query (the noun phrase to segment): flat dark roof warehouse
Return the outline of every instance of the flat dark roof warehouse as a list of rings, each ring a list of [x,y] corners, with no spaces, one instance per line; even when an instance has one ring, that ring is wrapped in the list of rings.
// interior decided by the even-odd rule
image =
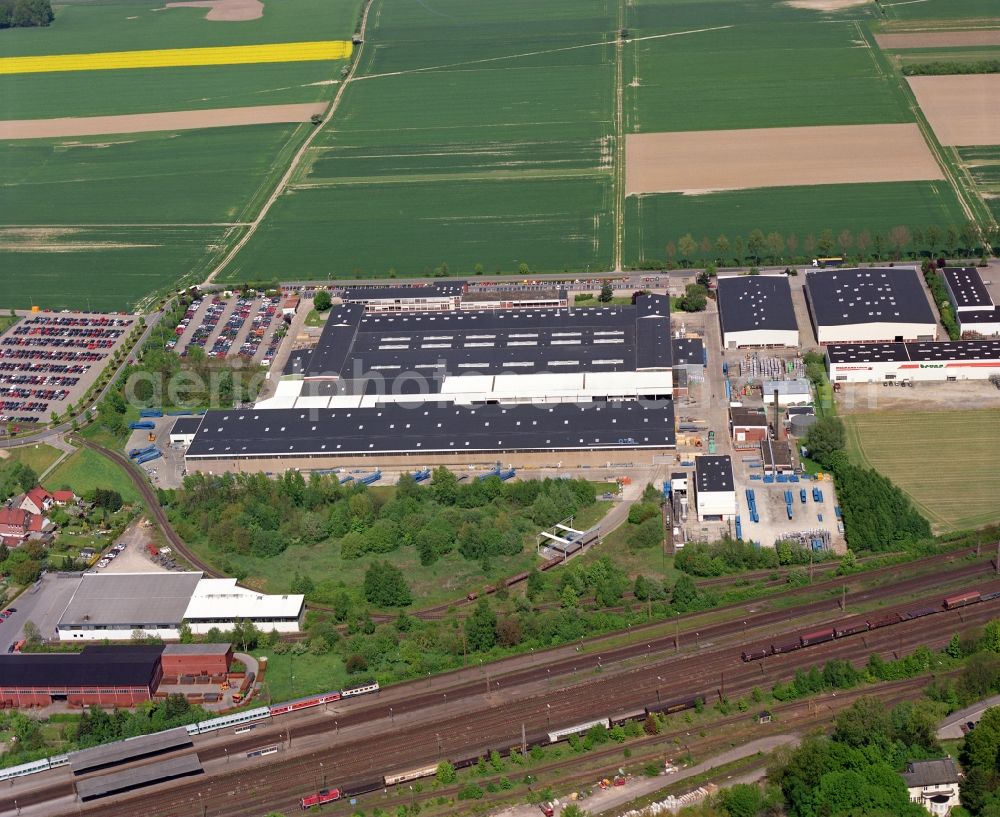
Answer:
[[[724,333],[758,330],[778,330],[797,331],[798,327],[793,306],[789,282],[785,275],[724,276],[717,279],[717,291],[720,319]]]
[[[198,436],[187,451],[188,459],[221,459],[247,457],[362,456],[396,454],[498,452],[509,450],[581,450],[635,448],[669,448],[675,445],[673,405],[670,401],[625,401],[618,403],[606,402],[508,406],[493,405],[461,406],[428,402],[420,405],[388,404],[372,409],[316,409],[230,410],[209,412]]]
[[[839,269],[807,272],[805,278],[809,304],[816,321],[821,325],[849,325],[875,322],[936,324],[936,321],[916,271],[910,268],[894,267],[890,268]]]
[[[347,379],[377,375],[390,380],[402,373],[424,373],[429,379],[438,371],[447,371],[450,375],[588,371],[609,372],[668,369],[673,362],[668,298],[649,294],[638,299],[636,306],[613,306],[581,309],[553,308],[442,312],[367,313],[360,304],[346,304],[332,308],[319,340],[308,361],[300,354],[296,366],[306,378]]]
[[[958,310],[987,310],[993,307],[993,300],[978,270],[974,267],[951,268],[947,267],[942,270],[946,285]]]

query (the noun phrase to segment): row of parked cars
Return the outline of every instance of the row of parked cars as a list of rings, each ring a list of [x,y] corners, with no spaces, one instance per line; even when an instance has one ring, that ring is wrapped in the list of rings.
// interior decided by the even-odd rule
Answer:
[[[95,568],[102,569],[108,567],[111,563],[121,552],[125,550],[126,545],[122,544],[118,544],[113,547],[96,563]]]

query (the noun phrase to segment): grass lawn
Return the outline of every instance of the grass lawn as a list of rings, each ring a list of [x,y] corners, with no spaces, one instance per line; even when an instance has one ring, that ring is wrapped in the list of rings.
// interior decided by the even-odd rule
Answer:
[[[635,526],[626,523],[604,537],[600,545],[594,547],[581,557],[584,564],[588,564],[602,557],[607,556],[632,577],[641,575],[660,577],[669,585],[673,584],[681,573],[673,568],[673,558],[664,556],[663,547],[656,547],[633,550],[626,544],[626,539]]]
[[[689,232],[698,242],[705,236],[712,241],[720,234],[726,235],[732,244],[738,236],[747,237],[753,229],[759,228],[766,234],[772,231],[781,232],[787,243],[790,236],[795,235],[799,254],[813,253],[807,246],[809,236],[818,237],[824,229],[832,229],[834,236],[846,229],[855,237],[865,230],[887,236],[890,229],[898,224],[913,227],[933,224],[942,227],[964,223],[964,216],[955,193],[947,183],[930,181],[785,187],[719,192],[705,195],[659,194],[628,197],[626,204],[625,264],[634,265],[666,258],[666,245]]]
[[[266,648],[259,648],[253,651],[253,656],[266,656],[269,661],[265,678],[266,686],[273,701],[284,701],[323,691],[342,689],[356,682],[358,678],[353,678],[346,671],[343,660],[335,654],[329,653],[317,656],[310,653],[297,656],[290,653],[279,655]]]
[[[329,312],[322,314],[322,315],[314,309],[311,309],[303,322],[305,326],[314,327],[322,327],[325,323]]]
[[[1000,436],[995,432],[1000,425],[1000,409],[894,413],[882,412],[846,415],[844,420],[848,433],[848,450],[853,462],[879,470],[905,491],[938,532],[982,526],[1000,519],[1000,470],[996,467],[1000,456]]]
[[[112,489],[118,491],[126,502],[140,502],[140,495],[125,473],[117,465],[95,452],[88,449],[80,449],[57,467],[47,480],[50,490],[67,486],[80,496],[96,488]]]
[[[995,218],[1000,219],[1000,146],[981,146],[954,149],[958,156],[958,162],[966,167],[972,177],[979,192],[983,195],[985,203],[989,207]]]
[[[987,18],[997,19],[997,9],[994,0],[924,0],[924,2],[916,3],[896,2],[883,4],[889,20],[918,20],[922,22],[930,20],[939,20],[942,27],[953,27],[955,20],[981,20]]]
[[[0,315],[0,333],[5,332],[17,323],[21,319],[17,315]]]
[[[48,445],[42,443],[8,449],[9,455],[0,461],[4,466],[15,462],[19,462],[31,468],[36,474],[40,475],[59,458],[62,452],[58,449]]]

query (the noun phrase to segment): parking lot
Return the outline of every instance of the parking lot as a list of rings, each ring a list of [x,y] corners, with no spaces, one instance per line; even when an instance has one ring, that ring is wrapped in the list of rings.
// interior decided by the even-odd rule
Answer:
[[[37,626],[43,639],[52,639],[56,638],[56,627],[61,616],[81,581],[80,575],[45,573],[38,582],[22,594],[8,606],[16,608],[17,612],[0,624],[0,654],[6,654],[12,645],[24,638],[23,629],[24,623],[29,620]]]
[[[248,297],[221,293],[208,295],[192,303],[184,316],[175,328],[176,339],[168,343],[168,347],[183,357],[190,353],[192,348],[201,348],[208,357],[219,359],[238,357],[262,365],[268,365],[274,358],[284,336],[280,297],[259,295]]]
[[[63,413],[69,404],[77,402],[95,380],[118,347],[125,341],[135,325],[135,316],[120,314],[43,312],[26,315],[0,337],[0,423],[47,423],[52,412]]]

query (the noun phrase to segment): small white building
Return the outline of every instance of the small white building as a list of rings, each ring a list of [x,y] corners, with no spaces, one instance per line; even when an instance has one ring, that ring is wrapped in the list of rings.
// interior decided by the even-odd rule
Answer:
[[[181,445],[185,447],[189,446],[193,440],[203,420],[203,416],[183,416],[177,418],[173,425],[169,434],[169,441],[171,445]]]
[[[935,339],[937,334],[937,320],[928,300],[916,269],[912,267],[838,269],[811,271],[805,274],[805,295],[817,341],[821,345],[836,343],[910,342]]]
[[[757,347],[799,347],[799,334],[787,275],[771,275],[718,277],[717,282],[717,298],[723,343],[726,348]]]
[[[764,381],[762,385],[763,400],[764,404],[773,406],[775,401],[775,392],[778,393],[778,405],[782,407],[796,405],[809,405],[812,401],[809,381],[804,379],[794,379],[792,380],[772,380]]]
[[[990,309],[972,311],[966,310],[957,313],[957,318],[961,335],[964,339],[979,338],[995,338],[1000,337],[1000,307],[994,307]]]
[[[298,632],[304,615],[304,595],[265,595],[237,586],[235,579],[205,579],[200,571],[178,573],[89,573],[84,575],[58,622],[56,630],[61,641],[129,641],[137,631],[168,640],[179,639],[181,623],[187,621],[194,633],[204,634],[214,627],[223,630],[231,629],[237,619],[252,621],[260,631]]]
[[[731,458],[727,455],[702,455],[695,458],[696,467],[695,480],[696,508],[699,521],[722,521],[734,518],[737,513],[737,499]]]
[[[857,344],[830,344],[825,349],[830,380],[836,383],[858,383],[892,381],[938,381],[983,380],[1000,374],[1000,340],[967,340],[917,343]]]
[[[960,804],[960,780],[958,771],[953,760],[948,758],[926,761],[916,761],[908,763],[906,772],[902,773],[911,801],[920,805],[936,817],[946,817],[952,809]]]

